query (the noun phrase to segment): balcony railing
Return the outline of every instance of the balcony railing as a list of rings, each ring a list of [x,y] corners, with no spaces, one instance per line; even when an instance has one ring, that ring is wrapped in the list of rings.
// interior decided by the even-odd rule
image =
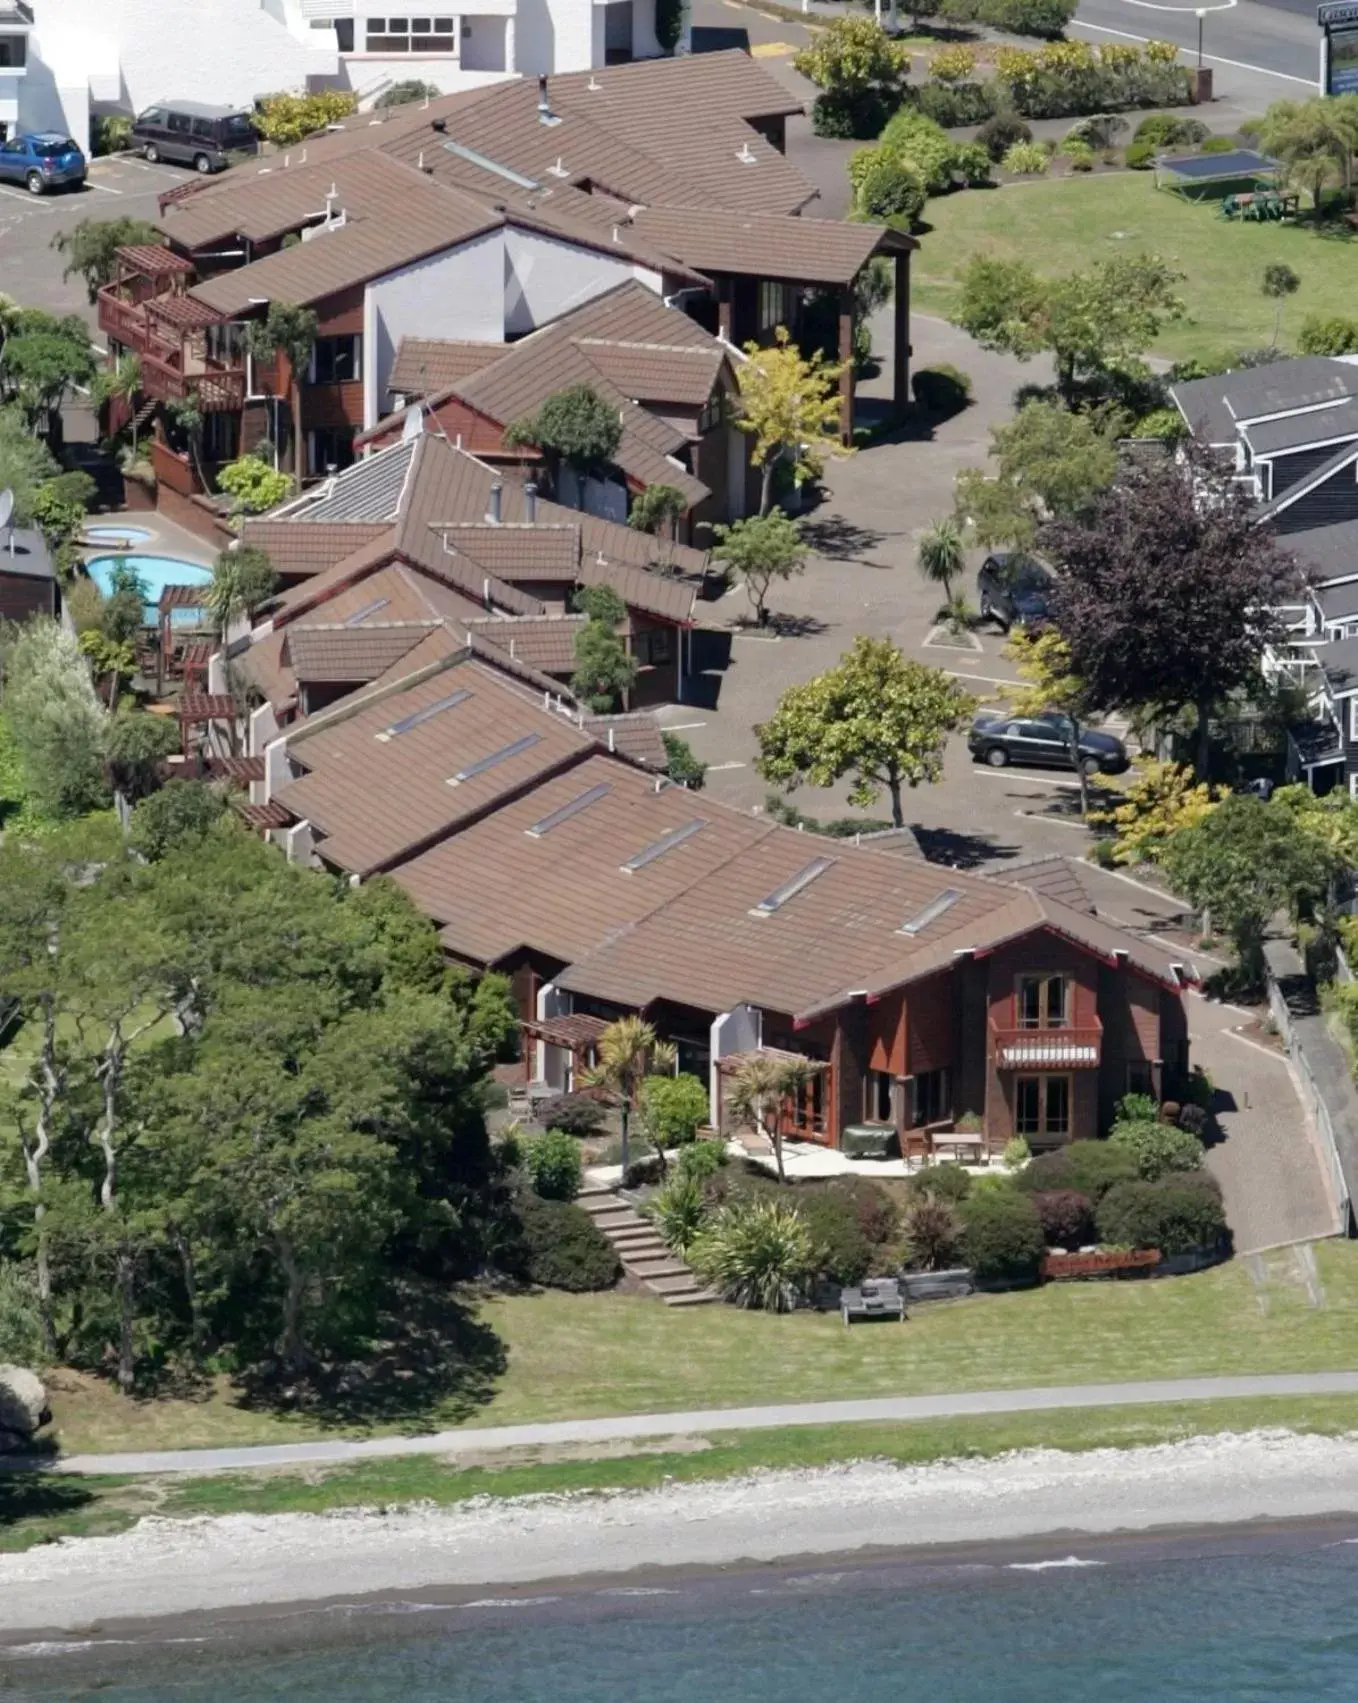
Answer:
[[[191,354],[186,364],[184,343],[169,339],[141,307],[122,300],[107,288],[98,295],[98,323],[109,338],[138,354],[141,366],[141,390],[148,399],[174,402],[194,397],[201,408],[209,412],[236,411],[244,406],[247,377],[242,369],[222,367]]]
[[[1092,1026],[1036,1028],[1001,1025],[992,1021],[990,1025],[995,1063],[1002,1070],[1058,1071],[1098,1068],[1101,1060],[1102,1024],[1097,1022]]]

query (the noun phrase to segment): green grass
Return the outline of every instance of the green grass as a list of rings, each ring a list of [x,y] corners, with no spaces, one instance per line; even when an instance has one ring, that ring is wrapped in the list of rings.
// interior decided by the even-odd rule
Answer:
[[[1153,1282],[1059,1285],[914,1309],[907,1323],[843,1329],[837,1315],[799,1314],[777,1317],[720,1307],[668,1311],[649,1298],[625,1294],[506,1296],[483,1302],[479,1316],[505,1343],[509,1362],[489,1401],[469,1414],[433,1405],[373,1430],[419,1430],[463,1422],[481,1426],[575,1417],[882,1395],[1214,1375],[1348,1369],[1358,1360],[1358,1245],[1331,1241],[1316,1248],[1326,1305],[1314,1308],[1288,1254],[1271,1255],[1262,1299],[1242,1261],[1196,1275]],[[200,1400],[126,1401],[101,1380],[59,1372],[52,1382],[52,1397],[60,1441],[66,1450],[91,1451],[300,1440],[326,1433],[318,1421],[242,1406],[223,1379]]]
[[[1248,224],[1221,220],[1214,202],[1193,204],[1154,189],[1150,174],[1138,172],[1022,182],[991,191],[968,191],[929,201],[925,216],[931,228],[912,263],[912,295],[917,308],[945,317],[954,299],[957,272],[973,255],[1027,259],[1040,273],[1061,276],[1101,258],[1142,249],[1158,253],[1188,276],[1180,290],[1189,310],[1183,319],[1165,328],[1153,352],[1172,360],[1261,346],[1272,340],[1275,304],[1259,292],[1265,266],[1285,261],[1302,279],[1300,290],[1284,303],[1282,345],[1292,347],[1303,319],[1310,314],[1352,314],[1358,249],[1342,238],[1318,236],[1308,225]]]
[[[0,1477],[0,1551],[17,1551],[64,1537],[104,1535],[124,1529],[146,1514],[175,1518],[232,1513],[316,1513],[340,1507],[385,1507],[420,1502],[448,1506],[477,1497],[644,1489],[668,1482],[712,1481],[760,1468],[804,1468],[869,1457],[911,1465],[956,1457],[987,1458],[1015,1449],[1042,1447],[1079,1451],[1102,1447],[1130,1448],[1202,1435],[1275,1426],[1332,1436],[1358,1429],[1358,1398],[1325,1397],[1231,1401],[985,1417],[893,1425],[871,1424],[716,1434],[608,1458],[506,1458],[503,1464],[459,1467],[431,1457],[412,1457],[325,1469],[220,1475],[189,1480],[120,1478]]]

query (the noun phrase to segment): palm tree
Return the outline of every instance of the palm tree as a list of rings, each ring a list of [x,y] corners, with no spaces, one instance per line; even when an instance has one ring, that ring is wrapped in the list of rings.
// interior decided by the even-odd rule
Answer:
[[[236,685],[229,641],[229,629],[239,618],[252,615],[271,593],[277,580],[268,554],[258,547],[238,545],[221,550],[214,564],[212,578],[204,598],[204,607],[212,620],[222,652],[228,693],[236,697]]]
[[[965,571],[965,552],[962,531],[955,519],[949,516],[937,520],[921,534],[917,548],[917,565],[926,580],[942,585],[947,603],[952,604],[951,582]]]
[[[595,1066],[581,1074],[583,1086],[604,1089],[618,1099],[621,1125],[621,1162],[624,1184],[629,1166],[629,1130],[631,1114],[637,1108],[642,1083],[649,1074],[671,1074],[677,1063],[676,1049],[671,1045],[659,1040],[654,1027],[635,1015],[614,1020],[598,1036]]]
[[[126,401],[130,409],[129,427],[132,459],[136,460],[138,429],[135,401],[141,386],[141,365],[139,356],[130,350],[119,356],[115,364],[97,374],[91,386],[92,399],[97,407],[115,399]]]
[[[796,1102],[822,1067],[804,1056],[777,1056],[760,1054],[746,1060],[738,1069],[725,1096],[725,1109],[738,1120],[752,1123],[770,1142],[773,1149],[779,1182],[786,1183],[781,1126],[782,1113],[789,1100]]]
[[[1285,300],[1299,289],[1301,280],[1297,273],[1285,263],[1275,262],[1267,265],[1264,270],[1261,288],[1264,295],[1276,302],[1274,331],[1270,347],[1276,348],[1280,333],[1282,312]]]
[[[302,423],[301,385],[316,343],[318,320],[314,311],[284,302],[271,302],[264,320],[251,322],[247,329],[248,345],[252,354],[267,359],[282,355],[288,362],[293,436],[292,470],[297,491],[301,490],[305,462]]]

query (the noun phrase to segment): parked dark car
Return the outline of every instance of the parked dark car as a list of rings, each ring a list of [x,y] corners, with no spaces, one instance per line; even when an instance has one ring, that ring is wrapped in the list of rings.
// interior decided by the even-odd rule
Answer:
[[[241,159],[258,153],[259,142],[249,114],[234,108],[183,101],[158,103],[142,112],[133,122],[132,135],[149,163],[160,161],[188,165],[203,174],[220,170]]]
[[[1047,618],[1051,576],[1041,562],[1020,552],[997,552],[987,557],[978,573],[977,585],[980,616],[997,620],[1007,629],[1016,624],[1036,624]]]
[[[985,711],[976,717],[967,740],[973,759],[1001,768],[1011,763],[1057,767],[1073,771],[1075,766],[1070,746],[1070,720],[1056,713],[1041,716],[1017,717]],[[1114,736],[1095,730],[1080,730],[1080,765],[1086,774],[1123,772],[1130,764],[1123,742]]]
[[[83,184],[86,176],[86,157],[74,140],[59,131],[17,135],[0,145],[0,181],[22,184],[34,195],[40,195],[58,188]]]

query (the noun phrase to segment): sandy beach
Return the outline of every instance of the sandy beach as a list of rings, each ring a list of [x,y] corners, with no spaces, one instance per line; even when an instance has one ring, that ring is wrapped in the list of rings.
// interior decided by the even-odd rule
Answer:
[[[717,1483],[677,1485],[644,1492],[479,1500],[448,1509],[348,1510],[329,1514],[146,1519],[121,1536],[63,1541],[0,1559],[0,1631],[77,1630],[96,1622],[440,1587],[508,1585],[577,1575],[623,1573],[646,1567],[705,1567],[879,1548],[995,1542],[1060,1533],[1072,1536],[1358,1513],[1358,1437],[1335,1439],[1270,1431],[1206,1438],[1142,1449],[1071,1454],[1036,1449],[984,1461],[903,1467],[868,1461],[813,1471],[763,1472]]]

